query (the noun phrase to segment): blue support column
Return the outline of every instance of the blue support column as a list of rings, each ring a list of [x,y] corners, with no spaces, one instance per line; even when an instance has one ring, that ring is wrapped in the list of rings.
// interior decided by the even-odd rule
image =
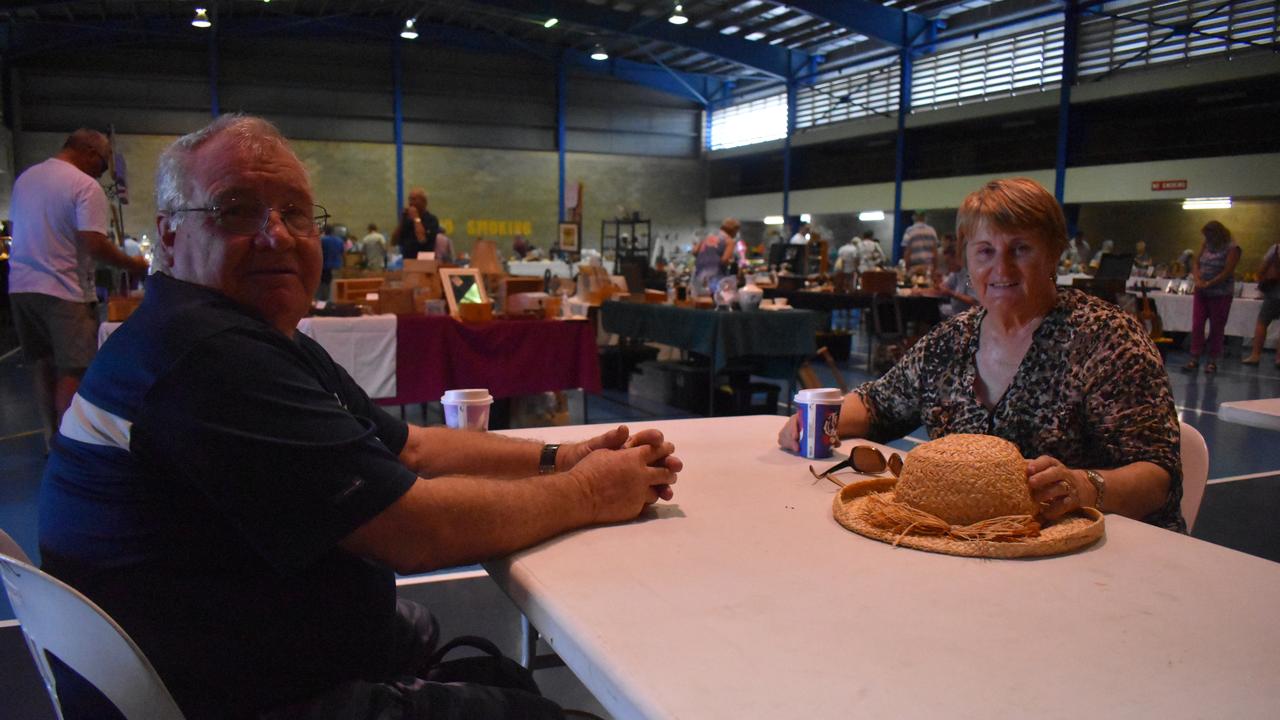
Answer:
[[[895,172],[892,258],[895,265],[902,258],[902,240],[905,229],[902,204],[902,189],[905,176],[906,151],[905,120],[910,111],[911,103],[912,52],[910,47],[904,47],[900,53],[900,70],[899,99],[895,159]]]
[[[218,85],[219,75],[219,57],[216,26],[209,28],[208,50],[209,56],[209,79],[211,116],[217,118],[220,114],[220,102]]]
[[[558,222],[565,222],[566,152],[566,110],[567,106],[566,89],[566,64],[563,57],[557,60],[556,77],[556,143],[558,162],[558,208],[557,212]]]
[[[784,223],[789,222],[790,218],[789,203],[789,196],[791,184],[792,144],[792,137],[794,133],[796,121],[796,81],[793,77],[788,79],[786,94],[787,110],[786,133],[784,143],[783,191],[782,195],[783,203],[782,214],[784,218]]]
[[[396,200],[395,217],[400,218],[404,206],[404,196],[403,121],[401,39],[397,37],[393,40],[392,55],[393,97],[393,126],[395,150],[396,176]]]
[[[1077,79],[1078,49],[1079,8],[1076,0],[1068,0],[1065,7],[1064,41],[1063,46],[1063,65],[1061,83],[1055,173],[1055,197],[1060,205],[1065,201],[1065,180],[1071,129],[1071,90]]]

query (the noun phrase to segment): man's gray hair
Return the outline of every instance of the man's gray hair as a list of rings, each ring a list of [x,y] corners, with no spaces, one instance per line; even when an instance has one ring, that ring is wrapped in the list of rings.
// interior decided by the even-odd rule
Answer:
[[[164,216],[167,230],[176,230],[187,214],[176,211],[189,206],[195,193],[192,183],[195,154],[204,144],[224,134],[229,134],[238,149],[257,155],[282,147],[292,154],[288,141],[271,122],[259,117],[235,113],[222,115],[203,128],[179,138],[160,155],[156,173],[156,206],[158,214]],[[153,264],[157,272],[168,272],[171,249],[162,242],[156,244],[159,262]]]

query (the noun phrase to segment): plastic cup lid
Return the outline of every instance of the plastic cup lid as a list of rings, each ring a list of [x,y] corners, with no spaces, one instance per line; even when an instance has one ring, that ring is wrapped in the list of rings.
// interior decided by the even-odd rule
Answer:
[[[843,400],[843,396],[841,392],[838,388],[812,388],[798,391],[794,397],[794,402],[798,404],[840,404]]]
[[[493,399],[487,389],[480,388],[478,389],[461,389],[449,390],[445,392],[441,399],[441,403],[460,404],[471,404],[490,403]]]

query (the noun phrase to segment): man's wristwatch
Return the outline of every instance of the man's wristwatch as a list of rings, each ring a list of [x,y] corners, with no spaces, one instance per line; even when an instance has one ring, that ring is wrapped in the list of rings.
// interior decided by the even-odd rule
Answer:
[[[561,444],[544,444],[541,452],[539,464],[539,474],[550,474],[556,472],[556,457]]]
[[[1103,500],[1106,488],[1106,479],[1095,470],[1087,469],[1083,472],[1085,472],[1087,478],[1093,486],[1095,490],[1096,496],[1094,507],[1100,511],[1102,510]]]

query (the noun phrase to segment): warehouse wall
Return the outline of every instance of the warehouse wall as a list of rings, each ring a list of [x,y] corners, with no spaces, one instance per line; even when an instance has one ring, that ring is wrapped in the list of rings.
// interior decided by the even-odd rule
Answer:
[[[448,225],[458,247],[469,249],[474,235],[494,236],[506,248],[519,230],[529,226],[534,244],[545,247],[555,238],[558,215],[554,64],[537,56],[483,53],[431,45],[403,45],[404,186],[424,185],[430,193],[432,210]],[[280,126],[310,170],[317,198],[339,222],[361,232],[370,221],[389,233],[397,218],[390,44],[382,41],[359,44],[297,40],[224,39],[218,42],[218,96],[221,110],[258,113]],[[152,192],[156,155],[178,135],[198,128],[210,120],[209,54],[205,47],[151,45],[96,48],[21,58],[14,65],[14,97],[18,98],[13,145],[16,172],[54,154],[68,131],[82,125],[116,128],[117,142],[128,163],[132,202],[125,209],[126,232],[154,234]],[[589,248],[597,242],[601,219],[614,217],[621,207],[653,219],[655,234],[692,234],[702,223],[705,170],[700,155],[702,110],[687,100],[589,73],[571,72],[566,86],[567,182],[585,184],[583,236]],[[7,185],[0,176],[0,217],[7,213]]]
[[[406,188],[420,184],[429,190],[431,210],[439,216],[460,249],[469,249],[478,234],[495,239],[506,252],[522,224],[529,223],[532,243],[544,249],[557,237],[557,158],[554,152],[414,145],[405,147]],[[587,247],[597,247],[601,220],[636,211],[654,221],[654,235],[690,235],[702,226],[704,170],[699,160],[570,152],[566,161],[568,181],[584,184],[583,234]],[[361,233],[371,221],[390,234],[396,222],[394,145],[383,143],[294,140],[294,148],[310,172],[316,199],[330,211],[334,221]],[[117,135],[117,147],[127,160],[131,202],[123,209],[126,233],[154,235],[154,176],[157,157],[176,135]],[[63,133],[25,133],[20,167],[25,168],[55,153],[65,138]],[[478,221],[507,221],[506,234],[496,235],[474,224]],[[0,217],[7,216],[7,198],[0,206]]]

